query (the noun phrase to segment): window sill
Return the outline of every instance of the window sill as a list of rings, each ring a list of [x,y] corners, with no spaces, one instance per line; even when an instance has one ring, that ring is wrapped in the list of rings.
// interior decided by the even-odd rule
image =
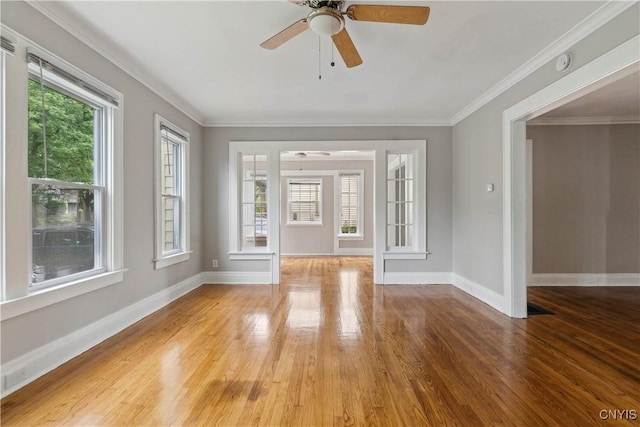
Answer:
[[[190,259],[190,254],[194,251],[186,251],[164,257],[159,259],[154,260],[156,270],[163,268],[182,262],[186,261]]]
[[[388,251],[383,253],[383,259],[388,260],[422,260],[427,259],[428,252],[406,251]]]
[[[322,226],[325,225],[321,222],[287,222],[286,226]]]
[[[338,234],[337,237],[340,240],[363,240],[365,239],[364,235],[360,234]]]
[[[125,270],[119,270],[117,271],[109,272],[56,286],[40,290],[34,291],[26,296],[17,298],[0,303],[0,312],[2,321],[37,310],[102,288],[118,283],[122,281]]]
[[[275,253],[273,252],[234,252],[229,254],[230,260],[272,260]]]

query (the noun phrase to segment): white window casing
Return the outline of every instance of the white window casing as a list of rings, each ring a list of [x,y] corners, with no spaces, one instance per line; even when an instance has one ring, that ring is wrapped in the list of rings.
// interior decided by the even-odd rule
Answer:
[[[189,133],[155,113],[154,118],[154,155],[155,213],[154,217],[155,233],[155,254],[154,261],[156,270],[181,262],[187,261],[190,257],[189,208],[189,186],[188,181],[189,159]]]
[[[323,225],[322,206],[323,193],[322,186],[322,179],[300,179],[296,178],[287,180],[287,225]]]
[[[339,240],[364,240],[364,171],[341,171],[337,173],[336,182],[336,198],[337,218],[336,235]],[[349,228],[345,231],[343,228],[345,225]]]
[[[4,109],[6,116],[2,132],[7,136],[3,139],[2,156],[4,176],[0,180],[4,205],[1,213],[3,230],[0,234],[3,248],[11,248],[10,254],[2,250],[3,273],[3,299],[0,305],[3,320],[122,281],[123,275],[123,205],[122,201],[123,161],[123,95],[115,90],[60,58],[44,50],[20,35],[2,26],[3,36],[10,34],[15,42],[15,54],[3,59],[4,82],[2,91],[8,108]],[[94,124],[94,137],[99,136],[101,142],[96,144],[97,153],[94,153],[94,181],[89,183],[73,183],[37,176],[30,179],[24,166],[27,162],[27,129],[28,79],[41,78],[46,86],[96,108],[100,117]],[[94,192],[94,216],[99,218],[99,230],[94,236],[96,265],[88,271],[49,280],[46,284],[31,286],[34,274],[32,263],[32,236],[31,215],[24,216],[24,212],[31,212],[31,186],[50,186]],[[24,192],[17,191],[5,192],[9,188],[25,188]],[[40,63],[49,64],[41,69]]]

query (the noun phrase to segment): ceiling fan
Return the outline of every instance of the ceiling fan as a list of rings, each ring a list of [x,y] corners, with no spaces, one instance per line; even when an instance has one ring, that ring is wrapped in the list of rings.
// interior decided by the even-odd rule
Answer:
[[[357,21],[396,23],[403,24],[424,25],[428,19],[431,8],[423,6],[369,5],[353,4],[343,10],[345,1],[306,0],[288,0],[301,6],[309,6],[312,10],[305,18],[301,19],[265,41],[260,46],[266,49],[273,50],[309,28],[318,35],[331,37],[337,49],[348,68],[354,67],[362,64],[362,60],[356,48],[345,27],[345,15],[352,20]]]

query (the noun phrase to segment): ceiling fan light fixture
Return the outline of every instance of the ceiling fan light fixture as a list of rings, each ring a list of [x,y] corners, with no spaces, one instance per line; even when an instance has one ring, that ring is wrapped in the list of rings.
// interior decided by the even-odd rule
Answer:
[[[309,28],[315,33],[321,36],[331,36],[341,31],[344,27],[344,19],[340,13],[340,12],[328,7],[323,7],[310,13],[307,19]]]

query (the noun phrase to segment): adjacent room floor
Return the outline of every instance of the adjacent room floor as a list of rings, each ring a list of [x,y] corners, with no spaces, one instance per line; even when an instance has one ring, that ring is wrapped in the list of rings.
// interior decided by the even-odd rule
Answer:
[[[586,426],[613,421],[609,411],[640,410],[640,288],[531,288],[529,299],[555,313],[512,320],[450,285],[381,287],[372,285],[372,259],[364,257],[326,257],[322,258],[284,258],[281,286],[203,286],[15,393],[2,400],[2,425],[228,425],[393,425],[515,425],[519,426],[568,425]],[[615,424],[637,425],[637,420],[616,419]]]

